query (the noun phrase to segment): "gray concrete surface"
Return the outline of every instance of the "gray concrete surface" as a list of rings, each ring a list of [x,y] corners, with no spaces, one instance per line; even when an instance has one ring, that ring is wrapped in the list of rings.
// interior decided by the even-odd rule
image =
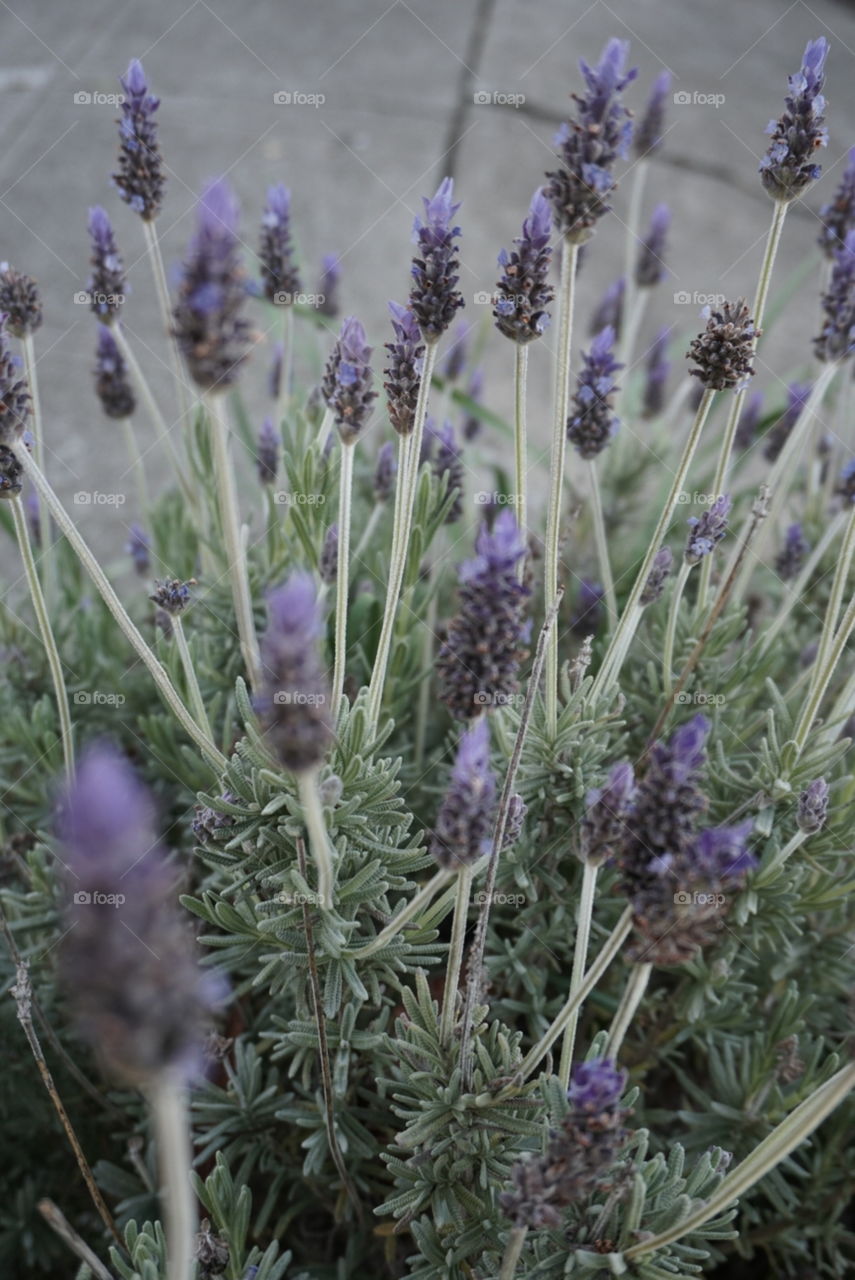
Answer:
[[[828,76],[830,147],[822,157],[827,176],[791,214],[775,279],[780,283],[806,259],[815,237],[815,210],[827,199],[855,133],[855,10],[849,4],[730,0],[691,4],[683,0],[469,0],[316,0],[312,3],[214,0],[0,0],[0,105],[5,132],[0,162],[0,256],[39,278],[47,317],[36,341],[50,470],[61,493],[126,488],[123,446],[114,426],[102,418],[90,384],[95,328],[87,309],[72,302],[87,276],[86,208],[103,202],[113,217],[133,282],[125,321],[167,409],[171,400],[166,353],[139,225],[109,185],[116,152],[114,106],[75,102],[75,93],[112,94],[130,56],[142,57],[151,85],[162,98],[160,134],[170,182],[159,225],[167,263],[176,264],[191,231],[193,200],[205,178],[226,172],[240,194],[248,248],[253,249],[266,184],[283,180],[293,191],[295,227],[309,284],[325,251],[344,256],[344,308],[362,316],[377,347],[386,339],[385,299],[406,296],[412,214],[451,164],[463,202],[463,288],[468,298],[493,285],[497,250],[515,234],[531,193],[550,164],[552,134],[578,81],[578,56],[594,60],[610,34],[629,38],[642,73],[629,101],[640,107],[652,76],[664,65],[673,69],[675,90],[724,96],[719,106],[695,103],[671,108],[666,146],[647,187],[647,212],[661,198],[673,205],[672,282],[661,288],[647,329],[678,317],[690,334],[696,321],[673,301],[675,291],[752,294],[771,207],[755,175],[767,121],[780,111],[788,72],[796,69],[807,37],[824,33],[831,42]],[[816,280],[808,280],[764,348],[757,383],[773,390],[805,364],[816,323]],[[581,285],[581,319],[620,269],[627,182],[588,254]],[[509,344],[495,334],[489,345],[487,402],[501,412],[509,406]],[[121,527],[135,515],[131,498],[123,509],[81,508],[78,514],[86,535],[118,545]],[[533,439],[545,440],[550,338],[532,358]],[[247,394],[260,421],[268,356],[262,340],[245,375]],[[521,107],[474,104],[476,91],[525,95]],[[275,104],[278,90],[325,96],[321,106]],[[485,323],[486,308],[469,305],[467,317]],[[138,424],[147,446],[153,437],[141,412]]]

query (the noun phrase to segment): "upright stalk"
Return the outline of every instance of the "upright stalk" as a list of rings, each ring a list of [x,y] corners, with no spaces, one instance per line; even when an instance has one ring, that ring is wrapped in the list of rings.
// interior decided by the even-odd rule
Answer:
[[[632,343],[634,335],[631,331],[631,323],[635,307],[636,290],[635,277],[635,268],[638,249],[643,197],[650,162],[641,158],[636,163],[631,187],[624,242],[624,283],[622,339],[619,345],[619,361],[628,368],[632,352]]]
[[[192,1149],[186,1092],[180,1082],[169,1073],[163,1073],[154,1086],[150,1099],[158,1152],[162,1202],[166,1224],[167,1248],[167,1280],[191,1280],[194,1268],[194,1248],[197,1226],[195,1197],[191,1185]]]
[[[827,656],[822,666],[817,665],[813,682],[809,688],[793,737],[796,747],[797,759],[805,748],[810,731],[830,682],[855,625],[855,596],[853,596],[842,619]]]
[[[646,990],[652,971],[652,964],[645,962],[639,962],[634,965],[610,1029],[605,1054],[616,1060],[628,1029]]]
[[[527,419],[526,415],[528,348],[527,343],[516,343],[515,348],[515,417],[514,422],[515,476],[515,497],[517,521],[524,545],[527,545]],[[518,573],[521,581],[525,573],[526,557],[521,557],[518,568]]]
[[[59,722],[66,776],[70,784],[73,779],[75,766],[73,732],[70,715],[68,699],[61,662],[44,596],[32,553],[26,516],[20,496],[15,496],[11,501],[15,530],[40,634],[47,658],[53,684]]]
[[[346,658],[351,516],[354,448],[355,444],[341,443],[340,497],[338,519],[338,532],[336,578],[335,644],[331,711],[333,718],[337,717],[343,694]]]
[[[121,326],[117,323],[110,330],[131,373],[132,379],[145,404],[158,438],[158,443],[165,443],[175,475],[185,496],[194,508],[198,503],[198,497],[188,482],[165,421],[154,397],[149,384]]]
[[[125,417],[121,421],[129,458],[131,472],[136,482],[138,502],[141,516],[145,514],[149,505],[148,492],[143,459],[139,449],[131,417]]]
[[[31,412],[33,427],[35,458],[40,469],[45,473],[44,439],[33,334],[27,332],[22,339],[26,375],[31,397]],[[53,559],[51,555],[51,541],[50,514],[42,502],[39,509],[39,529],[42,554],[43,572],[48,595],[52,597],[52,587]]]
[[[571,998],[581,986],[585,975],[596,884],[599,865],[585,861],[583,869],[570,989]],[[559,1070],[559,1078],[563,1091],[569,1087],[579,1012],[578,1007],[572,1012],[565,1028]]]
[[[613,629],[617,621],[617,601],[609,554],[597,468],[595,459],[589,459],[588,466],[590,488],[592,520],[600,575],[603,587],[609,630]]]
[[[773,622],[758,642],[760,655],[767,653],[791,615],[793,608],[802,598],[808,582],[831,544],[836,538],[846,520],[846,512],[840,512],[827,525],[823,534],[806,561],[798,575],[789,586],[786,598],[779,605]]]
[[[261,676],[261,662],[252,606],[246,559],[241,539],[236,487],[229,449],[229,430],[222,394],[213,393],[206,396],[206,403],[212,427],[214,464],[218,494],[218,502],[241,650],[245,667],[251,687],[258,688]]]
[[[297,774],[299,797],[309,838],[309,846],[315,865],[318,884],[318,898],[321,909],[327,911],[334,906],[334,885],[335,877],[331,849],[318,788],[316,768]]]
[[[276,426],[280,429],[282,420],[289,404],[293,363],[294,329],[293,305],[286,305],[282,318],[282,341],[283,349],[281,373],[279,382],[276,406]]]
[[[517,1226],[511,1230],[502,1259],[500,1271],[499,1280],[514,1280],[518,1264],[528,1232],[528,1226]]]
[[[415,918],[454,877],[454,873],[441,868],[414,896],[371,942],[342,954],[349,959],[359,960],[364,959],[382,949],[396,937],[406,923]]]
[[[842,603],[845,595],[855,550],[855,504],[849,514],[833,578],[814,666],[815,675],[819,673],[827,660],[833,640]]]
[[[191,408],[191,401],[187,394],[187,389],[184,379],[184,369],[173,331],[172,314],[166,277],[155,222],[143,219],[143,226],[164,326],[168,337],[175,384],[182,417],[186,420]]]
[[[551,479],[544,558],[545,573],[544,586],[544,611],[548,615],[557,596],[560,534],[568,407],[570,363],[578,245],[565,238],[563,246],[559,298],[559,319],[551,458]],[[546,654],[545,687],[546,732],[553,740],[557,732],[558,712],[558,627],[550,632]]]
[[[440,1024],[440,1044],[446,1048],[450,1045],[455,1024],[458,990],[464,950],[466,926],[471,893],[471,887],[474,867],[467,865],[459,869],[457,877],[457,890],[448,955]]]
[[[683,557],[672,593],[663,644],[662,674],[663,690],[667,696],[671,691],[673,680],[673,655],[677,623],[681,601],[692,566]]]
[[[172,629],[181,661],[192,711],[200,728],[209,738],[213,739],[210,723],[201,693],[180,614],[175,613],[171,619]]]

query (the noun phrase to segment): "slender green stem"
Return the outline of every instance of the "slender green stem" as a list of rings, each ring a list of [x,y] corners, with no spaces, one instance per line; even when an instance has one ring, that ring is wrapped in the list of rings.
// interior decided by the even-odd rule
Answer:
[[[22,448],[15,454],[50,510],[60,529],[98,590],[116,622],[152,676],[160,694],[190,738],[199,748],[206,759],[219,774],[225,768],[227,761],[215,745],[199,727],[172,684],[165,670],[130,618],[100,566],[48,482],[26,450]]]
[[[839,736],[841,725],[845,725],[855,709],[855,671],[853,671],[837,698],[829,715],[822,735],[827,739],[830,735]]]
[[[637,291],[631,303],[624,311],[624,333],[625,349],[623,380],[620,390],[617,394],[616,406],[624,404],[628,382],[633,371],[632,359],[635,352],[636,341],[646,312],[652,289],[648,286]],[[626,433],[622,433],[621,439],[625,441],[627,437]]]
[[[74,755],[74,740],[67,693],[60,657],[53,632],[47,607],[33,556],[26,517],[20,497],[16,495],[11,501],[16,537],[18,542],[40,634],[47,658],[53,684],[59,722],[66,776],[70,783],[73,779],[75,766]]]
[[[329,436],[333,429],[334,423],[334,416],[332,411],[328,407],[325,411],[321,421],[316,439],[316,443],[319,448],[323,449]]]
[[[125,417],[121,421],[130,463],[130,468],[136,482],[138,502],[141,515],[145,514],[149,505],[148,492],[143,459],[139,449],[131,417]]]
[[[673,589],[663,643],[662,677],[663,687],[666,696],[671,692],[673,681],[673,659],[676,630],[681,601],[692,566],[683,558]]]
[[[835,633],[842,603],[845,596],[855,550],[855,505],[850,511],[832,582],[817,653],[813,669],[816,677],[823,668],[828,657]]]
[[[638,962],[633,967],[619,1005],[612,1022],[605,1051],[606,1055],[616,1060],[628,1029],[646,990],[652,971],[652,963]]]
[[[559,317],[550,472],[550,490],[544,558],[544,611],[548,615],[558,593],[560,536],[568,406],[570,363],[578,245],[565,239],[562,252],[561,279],[559,294]],[[555,739],[558,721],[558,628],[553,628],[550,634],[546,656],[545,687],[546,728],[548,736]]]
[[[394,526],[389,571],[389,581],[380,638],[369,688],[367,719],[370,731],[376,729],[381,707],[398,606],[407,564],[423,434],[437,349],[436,340],[427,343],[412,432],[401,443],[398,480],[396,488],[396,521]]]
[[[415,745],[414,756],[416,768],[420,773],[424,764],[428,722],[431,708],[432,682],[428,676],[421,680],[419,687],[415,732]],[[432,591],[428,602],[426,614],[423,625],[422,669],[428,673],[432,667],[436,634],[438,603],[438,592]]]
[[[190,653],[182,619],[179,614],[174,614],[171,619],[173,634],[175,638],[184,673],[191,708],[200,728],[209,738],[213,739],[210,723],[199,686],[193,661]]]
[[[335,644],[331,711],[333,718],[337,716],[342,698],[345,673],[347,642],[347,624],[349,589],[351,511],[353,475],[354,444],[343,443],[341,447],[340,500],[339,504],[336,579]]]
[[[310,850],[314,861],[317,875],[317,889],[319,904],[322,910],[331,910],[334,904],[334,890],[335,876],[330,842],[324,818],[317,782],[317,770],[307,770],[298,775],[299,795],[309,839]]]
[[[54,1202],[47,1198],[41,1198],[36,1207],[48,1225],[67,1246],[88,1268],[95,1280],[114,1280],[113,1276],[85,1242],[72,1227]],[[85,1269],[78,1274],[87,1274]]]
[[[214,463],[218,493],[219,511],[225,545],[228,569],[243,661],[251,688],[258,689],[261,677],[261,662],[254,620],[248,576],[248,568],[241,538],[236,488],[229,448],[229,429],[223,396],[215,393],[205,397],[212,428]]]
[[[26,333],[22,341],[26,375],[30,392],[35,456],[37,464],[46,475],[44,441],[44,430],[41,411],[33,334]],[[39,509],[39,526],[43,575],[45,582],[46,594],[53,600],[53,558],[51,554],[51,537],[50,514],[43,503]]]
[[[793,737],[799,757],[804,749],[814,721],[837,666],[855,625],[855,597],[854,595],[842,619],[823,666],[817,667],[813,683],[809,688]]]
[[[177,392],[182,417],[189,423],[189,414],[192,402],[185,381],[182,360],[173,332],[172,313],[167,282],[155,222],[143,219],[143,227],[148,249],[164,326],[168,336],[170,352]]]
[[[471,894],[473,866],[461,866],[457,874],[457,887],[451,937],[449,946],[440,1024],[440,1045],[447,1047],[451,1044],[456,1019],[458,990],[464,950],[466,926]]]
[[[592,701],[608,686],[619,678],[621,668],[642,612],[639,600],[645,586],[656,555],[660,548],[672,518],[680,494],[684,488],[688,473],[716,392],[706,388],[699,405],[668,495],[632,590],[592,688],[590,697]]]
[[[516,1226],[511,1231],[505,1249],[501,1264],[499,1280],[514,1280],[518,1264],[528,1232],[528,1226]]]
[[[361,960],[383,949],[390,941],[396,937],[406,923],[415,918],[454,877],[454,872],[441,869],[429,880],[371,942],[361,947],[343,953],[347,958]]]
[[[527,420],[526,408],[527,390],[528,345],[524,343],[517,343],[515,347],[515,413],[514,428],[515,478],[515,497],[517,521],[524,545],[527,545]],[[521,556],[518,571],[521,580],[525,573],[526,558]]]
[[[161,1196],[166,1226],[168,1264],[166,1280],[190,1280],[194,1272],[194,1248],[197,1226],[195,1197],[191,1186],[192,1150],[189,1117],[186,1093],[179,1081],[167,1073],[163,1073],[153,1088],[150,1101],[156,1136],[161,1184]]]
[[[276,407],[276,423],[278,431],[290,401],[294,342],[294,318],[293,305],[284,306],[282,320],[282,340],[283,352]]]
[[[839,512],[828,525],[796,578],[789,584],[786,597],[779,605],[773,622],[758,642],[760,655],[768,652],[791,615],[793,608],[802,600],[806,586],[832,542],[836,540],[847,518],[846,512]]]
[[[783,866],[805,841],[808,837],[808,833],[798,829],[790,839],[769,862],[757,872],[753,879],[752,888],[763,888],[773,877],[773,873]]]
[[[726,1209],[775,1167],[812,1134],[819,1124],[843,1102],[855,1084],[855,1064],[849,1063],[840,1070],[796,1108],[722,1181],[716,1191],[689,1214],[665,1230],[634,1245],[624,1252],[623,1258],[628,1261],[655,1251],[697,1230]]]
[[[609,630],[613,629],[617,622],[617,601],[609,554],[596,460],[591,458],[587,463],[590,486],[592,520],[600,575],[603,587]]]
[[[630,321],[635,309],[636,286],[635,272],[639,243],[644,191],[650,162],[641,158],[635,165],[631,186],[624,241],[624,264],[623,327],[622,339],[619,344],[619,360],[628,370],[631,359],[633,335],[630,331]]]
[[[379,521],[383,513],[384,504],[378,504],[373,507],[353,554],[353,562],[356,564],[360,563],[366,549],[370,544]]]
[[[579,905],[570,990],[571,997],[584,981],[590,935],[596,884],[599,866],[586,861],[584,865]],[[559,1079],[565,1091],[569,1086],[579,1013],[578,1007],[570,1017],[565,1028],[559,1070]]]
[[[111,331],[124,359],[130,370],[132,378],[143,400],[158,437],[158,443],[163,442],[170,456],[170,462],[182,491],[194,507],[198,504],[198,496],[189,484],[172,440],[171,435],[146,378],[121,325],[115,324]]]

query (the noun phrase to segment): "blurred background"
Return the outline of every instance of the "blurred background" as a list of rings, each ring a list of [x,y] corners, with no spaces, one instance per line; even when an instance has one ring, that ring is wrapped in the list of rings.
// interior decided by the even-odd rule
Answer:
[[[674,73],[666,139],[647,181],[645,216],[663,199],[673,211],[668,281],[659,286],[640,341],[642,355],[660,325],[677,322],[688,337],[699,328],[697,294],[753,295],[771,206],[756,175],[767,123],[781,111],[789,73],[797,71],[807,38],[827,36],[830,147],[821,155],[824,177],[790,212],[772,291],[794,290],[764,344],[755,384],[783,403],[785,381],[807,371],[818,312],[817,210],[831,195],[855,136],[855,12],[847,3],[726,0],[688,6],[684,0],[329,0],[233,3],[217,0],[13,0],[0,6],[0,95],[5,143],[0,156],[0,257],[40,280],[46,317],[36,340],[49,472],[66,499],[79,489],[115,490],[126,467],[118,425],[103,418],[91,384],[96,324],[87,307],[73,301],[88,275],[87,209],[101,202],[112,217],[132,282],[123,322],[168,414],[172,392],[166,348],[139,220],[119,199],[109,180],[115,165],[118,78],[132,56],[142,58],[152,90],[162,98],[158,122],[169,185],[158,227],[168,271],[174,271],[192,229],[194,200],[205,180],[225,173],[239,194],[250,274],[267,184],[283,181],[292,191],[294,229],[306,290],[316,288],[323,254],[340,255],[342,314],[359,314],[376,349],[389,338],[385,300],[407,298],[412,217],[446,172],[453,174],[462,207],[462,282],[467,326],[489,331],[489,308],[474,300],[496,280],[496,253],[517,235],[531,195],[552,163],[551,139],[579,82],[578,57],[594,61],[610,35],[629,39],[640,74],[627,99],[638,112],[654,77],[665,66]],[[586,255],[580,279],[579,340],[604,289],[620,274],[629,183],[625,181]],[[259,339],[241,382],[251,412],[261,422],[276,317],[253,300]],[[552,346],[549,332],[530,355],[531,441],[546,454]],[[486,405],[510,417],[512,345],[493,332],[484,352]],[[124,508],[75,508],[83,532],[118,551],[126,525],[136,518],[130,497]],[[296,378],[312,377],[339,324],[329,319],[329,333],[303,330]],[[151,426],[140,408],[136,424],[146,449],[152,444]],[[487,458],[508,446],[486,433],[481,444]],[[152,476],[166,474],[151,455]]]

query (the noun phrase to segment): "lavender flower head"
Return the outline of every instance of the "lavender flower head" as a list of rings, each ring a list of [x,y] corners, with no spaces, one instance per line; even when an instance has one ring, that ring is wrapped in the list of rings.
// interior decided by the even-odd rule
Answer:
[[[373,496],[377,502],[385,503],[389,500],[392,494],[398,467],[394,446],[390,440],[383,444],[378,452],[377,460],[372,485]]]
[[[664,133],[665,105],[668,97],[672,79],[671,74],[668,70],[662,70],[654,81],[646,107],[635,128],[633,139],[633,149],[638,158],[650,158],[662,145]]]
[[[322,624],[314,582],[310,574],[296,573],[268,596],[268,626],[261,640],[262,684],[255,705],[267,740],[273,753],[287,770],[297,773],[313,769],[321,763],[332,741],[333,732],[328,707],[328,686],[321,666],[318,648]]]
[[[249,322],[241,315],[246,294],[237,233],[238,211],[235,197],[225,180],[217,180],[206,188],[198,204],[196,230],[183,266],[177,305],[174,309],[174,335],[192,378],[202,389],[223,391],[235,382],[240,367],[246,358],[251,333]]]
[[[519,247],[509,253],[503,249],[497,259],[504,273],[497,283],[497,293],[493,312],[499,332],[517,343],[527,343],[542,335],[550,321],[548,309],[555,292],[547,280],[552,252],[549,243],[551,228],[551,207],[541,189],[533,195],[528,215],[523,223],[522,235],[513,242]]]
[[[823,327],[814,342],[815,353],[820,360],[827,362],[846,359],[855,349],[855,227],[847,232],[845,242],[834,254],[834,262],[828,287],[820,302],[824,316]]]
[[[605,784],[601,787],[590,790],[585,797],[585,812],[581,825],[581,859],[592,865],[599,865],[613,856],[625,838],[625,825],[633,804],[636,792],[636,782],[632,766],[625,761],[613,767]]]
[[[481,856],[489,851],[496,805],[496,779],[490,767],[490,738],[487,720],[483,718],[462,735],[447,790],[437,815],[436,824],[431,834],[429,846],[431,854],[443,868],[452,869],[473,865]]]
[[[436,659],[441,697],[455,718],[465,720],[503,704],[516,692],[518,666],[524,654],[525,611],[530,589],[518,580],[517,568],[525,553],[525,545],[513,513],[506,509],[495,520],[492,532],[483,524],[476,540],[476,556],[462,565],[459,571],[459,610],[449,625],[447,635]]]
[[[279,433],[276,429],[271,418],[266,417],[260,429],[256,445],[256,463],[259,480],[262,485],[269,486],[275,483],[278,472],[281,441]]]
[[[614,359],[613,350],[615,335],[612,326],[606,326],[593,341],[588,352],[583,355],[584,363],[573,398],[575,410],[567,420],[567,437],[582,458],[595,458],[608,444],[615,433],[619,424],[612,407],[614,395],[618,388],[613,375],[624,366]]]
[[[124,265],[117,247],[111,222],[105,210],[98,205],[89,210],[88,228],[92,249],[90,261],[91,272],[87,285],[90,309],[97,316],[104,318],[106,322],[120,314],[127,288]]]
[[[845,503],[851,504],[855,503],[855,459],[851,459],[842,469],[839,482],[835,490],[836,494],[843,498]]]
[[[336,254],[325,254],[322,259],[321,268],[321,275],[318,292],[319,298],[317,305],[317,309],[320,314],[328,318],[336,318],[340,312],[339,295],[341,276],[341,258]]]
[[[160,100],[149,93],[142,65],[137,59],[133,59],[121,83],[124,90],[119,133],[120,147],[118,172],[113,174],[113,181],[122,199],[147,222],[156,218],[162,203],[164,183],[162,160],[157,140],[157,129],[154,118]]]
[[[782,580],[789,581],[799,573],[810,551],[810,546],[804,535],[802,525],[797,522],[790,525],[787,529],[783,546],[775,561],[775,571]]]
[[[787,407],[779,419],[773,424],[765,435],[763,452],[766,459],[773,462],[778,458],[800,416],[812,390],[812,383],[791,382],[787,388]]]
[[[9,346],[5,314],[0,313],[0,445],[11,447],[18,443],[23,435],[30,412],[31,400],[26,380],[19,377],[21,370],[21,358],[11,353]]]
[[[149,537],[139,524],[134,523],[130,526],[128,541],[125,548],[133,563],[135,570],[139,576],[144,577],[148,575],[151,565],[151,558],[150,553],[151,545]]]
[[[660,599],[663,593],[666,582],[671,572],[673,561],[673,556],[670,548],[664,546],[659,549],[654,558],[647,580],[639,598],[639,604],[643,607],[654,603]]]
[[[645,381],[642,404],[642,413],[645,418],[655,418],[663,411],[665,404],[665,391],[671,366],[667,356],[670,333],[670,328],[666,326],[659,331],[647,354],[645,362]]]
[[[661,202],[654,210],[646,237],[640,242],[635,269],[636,284],[640,287],[651,287],[661,282],[666,274],[664,259],[667,235],[671,224],[671,215],[669,207]]]
[[[397,434],[404,436],[409,435],[414,425],[425,347],[413,311],[390,300],[389,305],[396,341],[384,344],[391,363],[383,370],[386,377],[384,384],[390,421]]]
[[[713,883],[724,885],[730,885],[756,866],[756,858],[745,846],[753,827],[753,819],[749,818],[738,824],[704,829],[697,836],[693,851],[694,868]]]
[[[826,256],[833,260],[834,253],[845,244],[846,234],[855,224],[855,146],[849,152],[846,168],[833,198],[820,209],[819,216],[822,226],[818,239],[818,243]]]
[[[825,99],[822,94],[825,61],[829,47],[826,39],[821,37],[807,43],[800,72],[789,77],[789,92],[785,99],[785,110],[779,119],[771,121],[766,130],[773,140],[760,163],[759,170],[764,187],[774,200],[789,202],[801,195],[822,173],[814,158],[816,150],[827,145],[828,135],[824,125]]]
[[[102,324],[99,328],[99,332],[94,372],[96,393],[106,416],[114,420],[120,420],[132,416],[136,406],[135,394],[129,378],[126,362],[109,328]]]
[[[377,394],[372,388],[373,375],[370,363],[372,348],[368,346],[363,325],[354,317],[348,317],[343,322],[340,334],[328,361],[321,387],[325,402],[332,413],[342,441],[346,445],[354,445],[370,414],[372,404]]]
[[[734,439],[734,447],[740,451],[744,451],[750,447],[753,442],[762,417],[763,395],[762,391],[755,391],[746,397],[740,414]]]
[[[588,332],[591,337],[595,336],[604,328],[610,325],[614,330],[616,339],[620,337],[622,329],[626,281],[625,277],[621,276],[608,286],[591,315]]]
[[[450,325],[458,308],[464,305],[462,294],[456,289],[459,265],[455,240],[460,234],[460,228],[451,224],[460,204],[453,204],[453,180],[445,177],[432,199],[423,198],[424,220],[416,216],[412,237],[418,249],[411,270],[412,280],[409,305],[425,341],[434,344]]]
[[[66,928],[60,948],[59,969],[81,1034],[92,1045],[107,1070],[128,1085],[145,1086],[166,1072],[189,1077],[197,1068],[215,990],[198,968],[192,936],[175,905],[175,891],[156,832],[151,798],[122,756],[105,744],[88,749],[60,809],[59,826],[63,857],[69,871]]]
[[[37,282],[30,276],[16,271],[7,263],[1,263],[0,268],[0,312],[5,313],[7,328],[16,338],[21,339],[34,333],[42,324],[42,306]]]
[[[582,59],[580,66],[586,85],[585,95],[572,95],[576,105],[575,117],[561,128],[555,140],[559,148],[560,168],[546,175],[549,181],[545,191],[552,205],[556,230],[567,239],[579,245],[589,239],[599,219],[611,208],[606,201],[616,185],[613,171],[616,160],[626,156],[632,132],[630,114],[621,101],[621,92],[637,75],[635,68],[626,72],[625,65],[629,49],[628,42],[612,38],[605,46],[598,65],[592,68]]]
[[[589,1061],[577,1063],[573,1069],[567,1095],[573,1109],[594,1115],[613,1107],[619,1100],[626,1085],[627,1073],[617,1068],[613,1060],[606,1058],[595,1058]]]
[[[273,304],[286,306],[292,304],[300,290],[300,277],[294,262],[290,225],[290,192],[283,184],[268,187],[266,206],[262,217],[259,247],[259,260],[264,296]]]
[[[177,579],[173,579],[155,583],[155,588],[148,598],[161,610],[171,617],[175,617],[183,613],[191,603],[192,595],[191,588],[196,585],[195,579],[184,581]]]
[[[756,330],[744,300],[740,299],[735,303],[724,302],[720,309],[704,308],[702,315],[707,321],[705,330],[693,340],[687,356],[696,362],[696,367],[690,370],[690,376],[697,377],[706,390],[723,390],[738,387],[754,374],[753,363],[754,344],[761,331]]]
[[[684,554],[686,562],[691,565],[695,565],[712,552],[717,544],[725,537],[727,526],[727,518],[732,504],[729,495],[724,494],[718,497],[700,517],[690,517],[687,522],[691,528]]]
[[[0,500],[7,500],[18,497],[21,493],[23,488],[23,467],[16,453],[5,444],[0,444]]]
[[[797,824],[800,830],[806,834],[811,835],[819,831],[825,824],[827,818],[829,789],[824,777],[813,780],[799,798],[797,812]]]

